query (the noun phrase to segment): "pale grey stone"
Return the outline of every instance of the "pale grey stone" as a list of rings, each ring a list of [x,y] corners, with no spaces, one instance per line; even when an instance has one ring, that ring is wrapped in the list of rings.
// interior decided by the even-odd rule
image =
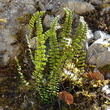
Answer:
[[[87,12],[91,11],[95,9],[94,6],[89,3],[85,2],[82,2],[82,0],[51,0],[51,2],[47,4],[46,8],[47,10],[51,10],[52,12],[58,14],[56,15],[60,14],[61,17],[63,17],[65,12],[63,9],[63,7],[67,7],[72,11],[78,14],[86,13]]]
[[[106,95],[110,94],[110,86],[109,85],[105,85],[102,89],[102,91],[105,91]]]
[[[72,11],[78,14],[86,13],[87,12],[91,11],[95,9],[94,6],[89,3],[85,2],[72,1],[68,1],[65,3],[65,7],[66,6]],[[79,7],[80,7],[80,8],[79,9]]]
[[[3,110],[3,108],[4,107],[0,106],[0,110]]]
[[[18,48],[20,47],[15,45],[15,46],[10,45],[15,42],[15,38],[12,37],[9,31],[9,30],[2,28],[0,30],[0,38],[2,38],[2,40],[0,42],[1,46],[0,44],[0,53],[3,53],[1,57],[0,56],[0,61],[4,61],[2,62],[0,62],[1,63],[6,64],[11,57],[17,55],[18,53]]]
[[[98,31],[94,32],[94,39],[96,40],[103,37],[105,33],[104,33],[101,31]]]
[[[87,50],[89,63],[92,64],[94,64],[98,67],[102,67],[110,64],[110,45],[109,41],[110,39],[110,35],[109,35],[104,32],[100,31],[97,31],[94,33],[94,37],[96,41],[93,42],[92,45],[89,46]]]
[[[90,42],[90,41],[94,39],[94,36],[91,30],[89,29],[87,30],[86,43],[86,49],[88,49]]]
[[[43,23],[46,28],[50,28],[53,21],[54,21],[55,17],[52,15],[46,15],[44,19]],[[57,22],[56,29],[60,29],[61,27],[59,23],[58,24]]]
[[[54,16],[50,15],[46,15],[43,22],[44,23],[44,27],[45,26],[48,28],[50,28],[51,24],[54,19]]]
[[[20,23],[18,19],[18,18],[22,17],[22,19],[25,15],[26,14],[30,13],[31,14],[35,13],[36,12],[35,3],[39,1],[35,0],[37,1],[33,0],[0,0],[0,11],[2,11],[2,13],[0,13],[0,19],[5,19],[7,23],[1,22],[0,21],[0,25],[4,26],[6,28],[0,28],[0,45],[1,43],[0,48],[0,65],[3,64],[7,64],[7,62],[15,56],[19,54],[18,48],[19,50],[19,46],[18,44],[14,45],[12,45],[16,40],[17,39],[12,37],[17,35],[15,34],[19,32],[18,31],[24,26],[28,24],[22,23]],[[24,27],[25,34],[27,34],[27,30],[29,29],[25,28]]]
[[[30,47],[35,49],[36,47],[37,37],[33,37],[30,42]]]
[[[110,51],[105,51],[101,53],[100,53],[96,60],[96,63],[97,67],[102,67],[106,65],[110,65]]]
[[[46,11],[46,7],[48,6],[48,0],[37,0],[38,4],[41,9],[41,10]]]
[[[90,40],[94,39],[94,36],[91,30],[89,28],[87,31],[87,42],[91,41]]]
[[[34,5],[34,0],[24,0],[25,3],[30,5]]]

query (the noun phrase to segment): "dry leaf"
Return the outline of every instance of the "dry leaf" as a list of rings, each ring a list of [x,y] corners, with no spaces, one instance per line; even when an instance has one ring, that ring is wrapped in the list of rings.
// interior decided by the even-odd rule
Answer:
[[[102,73],[98,72],[93,73],[90,69],[90,71],[91,72],[87,73],[88,78],[91,80],[95,79],[98,80],[104,80],[104,77]]]
[[[68,104],[69,106],[69,104],[73,104],[73,100],[74,100],[72,95],[71,94],[66,92],[67,91],[63,91],[61,92],[60,92],[56,95],[58,95],[60,99],[64,100],[64,102]]]

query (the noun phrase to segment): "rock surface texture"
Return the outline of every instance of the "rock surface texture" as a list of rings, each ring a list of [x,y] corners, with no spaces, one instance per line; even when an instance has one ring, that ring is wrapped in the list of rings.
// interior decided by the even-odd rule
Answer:
[[[18,49],[19,49],[19,45],[15,43],[16,41],[16,35],[19,30],[25,26],[27,22],[26,19],[28,19],[28,14],[33,14],[35,11],[35,4],[34,0],[19,0],[21,1],[17,0],[1,0],[0,3],[0,18],[5,20],[6,22],[7,23],[1,22],[0,23],[0,45],[1,43],[0,50],[0,65],[4,64],[8,64],[7,63],[11,57],[11,60],[14,56],[19,54]],[[20,21],[20,17],[22,20],[23,16],[25,20],[24,21]]]
[[[101,67],[105,66],[110,64],[110,35],[109,35],[104,32],[100,31],[96,31],[95,33],[94,31],[94,39],[92,36],[91,39],[93,38],[94,40],[94,42],[89,46],[88,47],[88,55],[89,63],[92,64],[96,65],[98,68]]]

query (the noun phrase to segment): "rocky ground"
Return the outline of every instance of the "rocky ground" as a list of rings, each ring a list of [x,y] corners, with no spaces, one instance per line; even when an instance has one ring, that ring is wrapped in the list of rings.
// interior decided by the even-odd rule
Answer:
[[[28,36],[28,24],[30,19],[35,12],[41,10],[46,11],[46,12],[42,19],[43,19],[43,24],[44,30],[50,29],[49,28],[51,23],[55,17],[55,16],[60,15],[60,19],[58,25],[57,23],[57,28],[61,30],[61,20],[62,20],[64,16],[64,12],[63,7],[68,7],[73,13],[73,28],[72,33],[74,36],[78,22],[79,16],[83,16],[88,25],[88,29],[86,43],[87,55],[87,59],[90,65],[95,65],[101,73],[103,73],[106,79],[110,79],[110,25],[110,1],[108,0],[54,0],[4,0],[0,0],[0,110],[3,110],[3,108],[11,109],[10,104],[14,103],[15,110],[19,109],[16,107],[21,106],[22,110],[23,110],[27,109],[32,102],[27,103],[27,105],[23,103],[25,97],[27,97],[27,93],[24,97],[25,92],[20,86],[20,81],[19,76],[17,73],[16,65],[14,61],[14,56],[21,55],[22,57],[21,53],[25,54],[25,50],[21,48],[26,45],[25,44],[26,40],[25,38],[27,34]],[[103,90],[107,92],[108,97],[110,98],[110,91],[109,87],[110,85],[106,85],[105,88],[103,86]],[[31,48],[34,48],[35,40],[36,38],[33,34],[33,37],[31,41]],[[29,99],[31,96],[31,91],[28,97]],[[24,70],[25,72],[25,66],[24,68],[23,72]],[[109,110],[110,108],[109,108],[105,110]]]

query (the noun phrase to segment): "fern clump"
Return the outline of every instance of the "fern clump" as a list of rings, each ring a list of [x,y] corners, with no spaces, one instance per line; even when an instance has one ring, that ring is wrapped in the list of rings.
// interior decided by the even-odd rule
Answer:
[[[28,82],[24,77],[23,75],[24,74],[19,71],[21,71],[20,66],[18,60],[16,60],[17,62],[18,68],[18,72],[20,73],[21,77],[22,80],[26,80],[28,86],[34,88],[34,89],[39,95],[43,102],[48,102],[52,99],[51,98],[56,96],[58,91],[59,91],[59,86],[62,78],[61,77],[61,73],[64,72],[64,67],[65,69],[68,64],[68,62],[70,62],[74,63],[75,67],[78,67],[81,71],[85,69],[81,67],[83,67],[84,66],[85,58],[84,46],[85,38],[86,40],[87,25],[81,21],[80,22],[78,26],[77,31],[75,35],[73,40],[71,41],[70,45],[67,45],[70,38],[72,25],[72,13],[68,8],[64,8],[64,9],[66,13],[65,22],[63,28],[63,30],[61,34],[61,38],[59,42],[58,42],[56,30],[56,25],[58,21],[59,17],[60,16],[55,17],[54,21],[53,21],[49,30],[43,33],[43,28],[41,20],[41,16],[42,16],[44,12],[43,11],[37,12],[33,15],[29,23],[29,34],[30,35],[26,36],[28,47],[29,54],[30,58],[32,61],[34,70],[33,70],[31,74],[31,77]],[[36,35],[37,37],[36,48],[34,52],[34,54],[32,51],[30,47],[30,42],[32,35],[33,30],[36,25]],[[49,45],[50,47],[48,52],[46,52],[46,48],[47,48],[45,44],[46,40],[49,40]],[[48,69],[47,67],[48,64]]]

